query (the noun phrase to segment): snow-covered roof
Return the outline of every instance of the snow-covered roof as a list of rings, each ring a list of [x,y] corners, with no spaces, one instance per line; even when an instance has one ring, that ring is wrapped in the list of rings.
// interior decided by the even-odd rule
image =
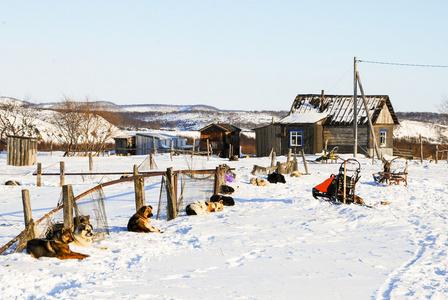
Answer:
[[[306,115],[311,114],[310,119],[311,119],[317,114],[322,114],[327,116],[325,123],[326,125],[345,124],[353,124],[354,116],[354,99],[353,95],[327,95],[323,96],[320,94],[298,94],[294,101],[289,114],[283,121],[290,116],[299,115],[297,116],[303,115],[304,120]],[[366,95],[366,101],[368,109],[366,110],[364,106],[362,96],[357,96],[357,106],[358,124],[366,124],[368,121],[367,112],[370,116],[374,124],[385,104],[386,105],[393,120],[395,125],[399,124],[390,100],[388,95]]]
[[[284,118],[279,121],[278,123],[286,124],[293,123],[315,123],[325,118],[329,115],[325,113],[321,113],[317,111],[312,110],[306,113],[295,113],[291,114]]]
[[[169,134],[155,133],[136,133],[136,135],[138,135],[148,137],[153,137],[157,139],[163,140],[170,139],[184,139],[186,138],[176,136],[168,135]]]

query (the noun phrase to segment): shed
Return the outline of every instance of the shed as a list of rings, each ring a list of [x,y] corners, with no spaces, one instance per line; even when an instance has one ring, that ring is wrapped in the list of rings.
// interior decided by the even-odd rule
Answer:
[[[278,155],[286,155],[290,149],[303,149],[305,153],[312,154],[321,153],[324,149],[326,143],[328,151],[337,146],[339,153],[353,153],[354,139],[354,95],[325,95],[321,94],[298,94],[294,101],[287,117],[279,121],[266,126],[254,129],[256,133],[256,148],[258,156],[267,156],[273,148]],[[357,120],[358,128],[358,152],[372,156],[374,152],[374,142],[371,137],[367,114],[370,115],[379,147],[380,155],[384,154],[393,155],[393,127],[399,123],[388,95],[368,95],[366,99],[368,110],[364,108],[362,97],[357,97],[358,116]]]
[[[35,164],[37,161],[37,138],[18,136],[8,136],[7,143],[7,165],[18,166],[29,166]]]
[[[200,151],[207,151],[207,139],[212,148],[213,152],[223,157],[229,157],[230,151],[230,145],[232,149],[232,154],[240,156],[240,135],[242,130],[239,128],[230,124],[218,123],[212,123],[203,128],[199,130],[200,132]]]
[[[173,148],[176,150],[181,150],[186,146],[187,140],[186,138],[159,133],[136,133],[136,155],[142,155],[146,154],[153,153],[155,149],[159,151],[169,151],[171,148],[171,143],[173,143]]]
[[[131,135],[133,136],[126,136],[116,137],[114,138],[115,144],[115,153],[118,155],[135,155],[136,135]]]

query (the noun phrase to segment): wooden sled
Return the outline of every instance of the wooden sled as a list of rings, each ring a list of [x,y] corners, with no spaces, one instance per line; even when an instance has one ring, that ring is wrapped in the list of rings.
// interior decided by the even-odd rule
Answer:
[[[407,186],[408,166],[408,160],[404,157],[399,156],[389,161],[383,159],[383,163],[384,165],[383,169],[384,171],[372,174],[375,182],[380,183],[392,185],[393,184],[400,184],[400,182],[404,182],[405,186]]]

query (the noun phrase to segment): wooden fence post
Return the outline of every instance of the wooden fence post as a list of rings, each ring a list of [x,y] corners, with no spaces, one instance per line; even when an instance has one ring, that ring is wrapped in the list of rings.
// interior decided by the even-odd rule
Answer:
[[[210,153],[209,149],[210,151],[209,146],[209,139],[206,140],[207,146],[207,159],[208,161],[210,157]]]
[[[276,154],[272,149],[271,154],[271,167],[274,167],[275,166],[275,162]]]
[[[171,140],[170,151],[170,157],[171,161],[173,161],[173,157],[174,147],[173,143],[174,144],[173,140]]]
[[[296,153],[294,153],[293,164],[292,171],[298,171],[298,164],[297,157]]]
[[[221,183],[221,165],[218,165],[220,166],[216,167],[215,175],[215,179],[214,194],[219,194]]]
[[[139,177],[135,179],[134,178],[135,197],[136,211],[138,211],[142,206],[146,205],[145,196],[145,192],[144,179],[143,177]],[[138,170],[138,166],[134,164],[134,171],[133,175],[137,176],[139,175]]]
[[[302,147],[301,152],[303,161],[306,173],[306,175],[309,175],[307,164],[303,148]]]
[[[62,186],[63,192],[63,208],[64,228],[66,229],[70,229],[73,225],[74,227],[73,216],[73,204],[74,198],[72,185],[64,185]]]
[[[36,171],[37,177],[37,184],[36,182],[37,187],[41,187],[41,179],[42,169],[42,165],[41,163],[37,163],[37,173]]]
[[[93,161],[92,154],[93,153],[89,152],[89,171],[93,171]]]
[[[347,178],[346,173],[346,162],[344,162],[344,177],[343,181],[344,185],[343,190],[343,203],[346,204],[346,182]]]
[[[422,138],[421,134],[419,135],[420,141],[420,153],[421,163],[423,163],[423,147]]]
[[[175,183],[173,169],[172,167],[167,169],[166,173],[167,181],[166,179],[167,185],[167,219],[168,221],[176,218],[177,216],[177,199],[175,191]]]
[[[153,170],[154,168],[153,154],[151,153],[149,154],[150,162],[150,169]]]
[[[438,145],[436,145],[435,154],[435,164],[438,164],[438,151],[439,153],[438,149]]]
[[[32,239],[36,238],[35,227],[34,222],[32,218],[32,213],[30,201],[29,191],[25,189],[23,190],[22,191],[22,199],[24,214],[25,228],[23,237],[20,239],[15,250],[16,253],[21,251],[25,248],[28,241]]]
[[[30,190],[24,189],[22,191],[22,200],[24,212],[24,218],[26,230],[28,227],[32,226],[34,227],[34,224],[32,216],[32,212],[31,208],[29,191]],[[33,231],[31,232],[32,236],[31,238],[35,238],[34,229],[33,227]]]
[[[191,158],[193,158],[195,150],[195,145],[196,141],[195,143],[195,138],[193,138],[193,142],[192,149]]]
[[[213,156],[213,148],[212,144],[209,145],[210,149],[210,155]]]
[[[155,142],[155,137],[152,138],[153,144],[153,152],[156,156],[157,153],[157,150]]]
[[[281,162],[279,162],[281,161],[277,162],[277,173],[280,174],[284,174],[285,172],[284,168]]]
[[[64,186],[65,184],[65,164],[62,160],[60,163],[60,186]]]

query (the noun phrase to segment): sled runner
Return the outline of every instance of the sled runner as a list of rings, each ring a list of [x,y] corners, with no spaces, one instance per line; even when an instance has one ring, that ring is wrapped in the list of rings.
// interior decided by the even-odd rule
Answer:
[[[394,184],[398,184],[403,181],[407,187],[408,164],[408,160],[404,157],[399,156],[389,161],[383,159],[383,172],[373,173],[373,177],[376,183],[385,183],[390,185]]]
[[[352,203],[364,204],[363,200],[355,194],[355,186],[360,177],[360,163],[354,159],[346,159],[340,166],[338,175],[333,174],[323,182],[312,189],[313,197],[317,199],[322,198],[325,200],[335,202],[351,204]]]

